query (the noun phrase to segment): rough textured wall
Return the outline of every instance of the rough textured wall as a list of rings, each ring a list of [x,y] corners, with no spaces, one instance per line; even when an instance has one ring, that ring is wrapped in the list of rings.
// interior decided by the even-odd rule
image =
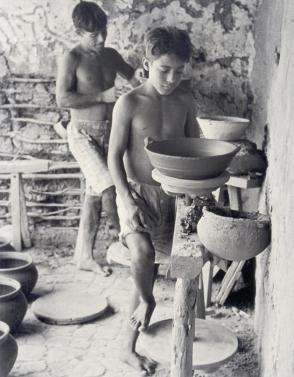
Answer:
[[[293,126],[294,112],[293,102],[294,98],[294,49],[293,44],[294,26],[293,22],[294,14],[294,4],[292,0],[266,0],[260,10],[259,27],[257,34],[260,50],[259,58],[255,64],[260,64],[259,73],[265,68],[259,79],[260,83],[268,81],[264,88],[264,92],[260,91],[260,99],[261,107],[259,116],[266,119],[268,127],[268,155],[269,165],[267,177],[267,191],[266,204],[272,220],[272,248],[258,257],[257,270],[256,327],[259,337],[259,343],[261,359],[261,377],[288,377],[294,375],[294,325],[293,321],[294,299],[293,285],[294,281],[294,256],[293,252],[294,240],[293,225],[294,207],[293,194],[294,174],[293,170],[294,152],[293,148],[294,138],[294,130]]]
[[[141,64],[143,34],[151,26],[166,24],[175,24],[189,31],[196,49],[193,64],[194,90],[199,109],[203,112],[224,113],[238,115],[249,115],[252,98],[248,77],[252,68],[254,53],[254,42],[252,28],[258,0],[172,0],[158,1],[136,0],[122,0],[108,1],[96,1],[101,4],[110,16],[108,35],[108,43],[118,49],[135,64]],[[0,76],[11,73],[17,75],[29,74],[33,75],[56,76],[56,55],[73,44],[75,37],[71,23],[71,10],[78,1],[68,0],[59,1],[55,0],[46,1],[40,0],[15,0],[11,2],[0,0]]]

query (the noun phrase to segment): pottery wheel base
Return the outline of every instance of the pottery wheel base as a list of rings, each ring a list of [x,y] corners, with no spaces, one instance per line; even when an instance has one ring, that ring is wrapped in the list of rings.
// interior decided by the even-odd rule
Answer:
[[[37,318],[47,323],[57,325],[78,324],[88,322],[101,316],[106,310],[108,306],[107,300],[98,293],[91,293],[84,291],[71,289],[69,290],[56,291],[37,299],[32,305],[32,309]]]
[[[232,358],[237,351],[238,347],[238,340],[235,334],[227,328],[216,323],[212,320],[206,320],[196,319],[195,324],[195,338],[193,346],[193,369],[197,369],[209,372],[215,370]],[[147,356],[164,365],[170,366],[171,357],[170,353],[171,345],[172,323],[172,319],[167,319],[151,324],[147,332],[141,333],[139,340],[139,346],[142,351]]]
[[[217,177],[207,179],[197,180],[180,179],[164,175],[158,169],[153,169],[152,174],[153,179],[161,184],[163,190],[168,193],[181,195],[186,194],[196,196],[202,196],[212,192],[224,184],[228,181],[230,176],[228,172],[224,171],[222,174]]]

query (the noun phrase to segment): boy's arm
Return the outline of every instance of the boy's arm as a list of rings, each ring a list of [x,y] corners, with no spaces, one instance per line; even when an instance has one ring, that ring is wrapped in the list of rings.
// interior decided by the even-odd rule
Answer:
[[[112,124],[108,153],[108,167],[117,190],[117,194],[128,204],[132,205],[134,201],[130,191],[124,166],[123,159],[124,154],[127,148],[131,123],[131,111],[130,104],[126,96],[121,96],[117,101],[113,109]]]
[[[76,71],[78,63],[78,57],[72,52],[68,52],[63,55],[60,59],[58,65],[57,77],[56,84],[56,99],[58,106],[62,107],[73,108],[86,108],[93,105],[97,104],[101,102],[105,102],[103,95],[104,92],[96,93],[88,93],[86,94],[78,93],[76,89]]]
[[[119,98],[114,107],[113,111],[112,126],[109,145],[108,156],[108,167],[112,177],[118,195],[124,203],[128,224],[133,230],[144,230],[144,228],[149,228],[152,222],[151,216],[143,212],[136,203],[131,193],[123,161],[124,154],[128,147],[130,130],[132,121],[132,109],[134,108],[134,104],[132,104],[132,100],[125,95]]]
[[[195,101],[192,95],[190,93],[188,94],[187,95],[187,100],[185,101],[188,107],[187,115],[186,119],[185,128],[185,136],[188,137],[194,137],[198,138],[199,136],[199,127],[198,123],[196,119],[196,106]]]

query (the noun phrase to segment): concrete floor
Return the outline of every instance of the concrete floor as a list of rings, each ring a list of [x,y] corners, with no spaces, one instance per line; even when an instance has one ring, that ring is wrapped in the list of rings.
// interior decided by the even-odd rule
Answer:
[[[30,304],[35,299],[54,290],[69,289],[76,287],[100,294],[108,298],[110,310],[101,318],[86,324],[61,326],[51,325],[39,321],[29,309],[22,324],[14,335],[18,343],[19,349],[18,357],[13,369],[9,377],[97,377],[101,376],[112,377],[135,377],[139,374],[120,361],[118,357],[123,345],[124,323],[128,306],[128,300],[132,282],[130,278],[129,269],[118,266],[113,266],[113,274],[107,278],[95,275],[94,273],[77,271],[72,263],[72,255],[67,251],[54,248],[35,248],[28,251],[33,257],[39,272],[39,277],[37,285],[30,298]],[[220,316],[221,323],[226,322],[243,340],[241,348],[246,354],[246,360],[236,358],[228,367],[212,374],[209,376],[241,376],[256,377],[249,371],[256,369],[256,359],[254,355],[252,344],[253,337],[252,330],[252,324],[250,319],[236,319],[229,309],[223,309],[227,312],[218,311],[216,318]],[[172,302],[174,283],[160,276],[154,288],[158,306],[154,316],[154,320],[172,317]],[[169,371],[160,366],[154,376],[158,377],[169,376]],[[241,370],[248,374],[238,374],[240,370],[238,364],[241,360],[243,364]],[[197,376],[204,375],[197,372]]]

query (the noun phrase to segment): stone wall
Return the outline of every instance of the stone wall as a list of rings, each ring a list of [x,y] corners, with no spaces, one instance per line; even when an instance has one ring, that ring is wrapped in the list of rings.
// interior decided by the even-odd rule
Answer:
[[[288,377],[294,375],[294,341],[292,335],[294,331],[293,317],[294,303],[293,282],[294,256],[293,252],[294,240],[293,226],[294,206],[292,187],[294,183],[293,163],[294,159],[293,145],[294,141],[294,130],[293,126],[294,112],[293,102],[294,96],[293,82],[294,78],[294,49],[293,44],[294,26],[293,22],[294,12],[294,5],[292,0],[272,0],[263,2],[257,20],[257,47],[258,53],[256,59],[253,78],[254,90],[258,94],[255,111],[255,116],[262,120],[267,126],[267,152],[269,165],[264,193],[261,199],[260,208],[270,214],[272,225],[272,241],[271,248],[264,252],[257,260],[256,283],[257,289],[255,323],[259,341],[258,345],[261,358],[260,377]]]

